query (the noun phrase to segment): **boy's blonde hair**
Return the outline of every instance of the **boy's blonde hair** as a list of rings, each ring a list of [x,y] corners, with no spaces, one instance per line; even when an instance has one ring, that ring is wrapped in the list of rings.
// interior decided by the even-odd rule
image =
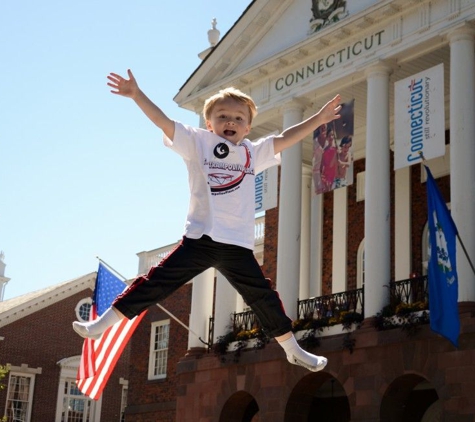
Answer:
[[[237,89],[232,87],[228,87],[219,91],[219,92],[213,95],[206,100],[203,107],[203,116],[205,120],[209,120],[213,109],[217,102],[225,99],[230,98],[247,106],[249,110],[249,123],[252,123],[253,118],[257,115],[257,107],[252,98],[248,95]]]

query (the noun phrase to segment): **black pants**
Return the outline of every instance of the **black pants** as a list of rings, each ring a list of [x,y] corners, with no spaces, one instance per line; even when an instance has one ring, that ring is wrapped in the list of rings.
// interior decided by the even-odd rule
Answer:
[[[213,267],[222,273],[236,290],[241,294],[244,300],[257,316],[265,333],[270,337],[276,337],[291,331],[291,320],[286,315],[281,301],[277,292],[272,289],[269,282],[265,277],[252,251],[243,247],[216,242],[206,235],[199,239],[191,239],[184,237],[178,246],[156,267],[152,267],[147,275],[139,276],[112,304],[129,319],[134,317],[150,306],[164,299],[184,284],[207,269]]]

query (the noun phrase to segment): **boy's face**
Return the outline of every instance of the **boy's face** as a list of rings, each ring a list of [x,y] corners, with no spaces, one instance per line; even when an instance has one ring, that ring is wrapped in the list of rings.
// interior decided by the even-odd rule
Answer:
[[[206,126],[208,130],[225,139],[235,144],[239,144],[250,131],[250,112],[248,106],[231,98],[225,98],[216,102],[211,112],[209,120],[206,121]]]

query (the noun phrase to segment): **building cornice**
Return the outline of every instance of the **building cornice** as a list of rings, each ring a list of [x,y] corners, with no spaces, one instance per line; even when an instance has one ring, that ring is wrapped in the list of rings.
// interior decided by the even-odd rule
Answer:
[[[93,291],[96,278],[96,271],[79,278],[35,292],[31,293],[0,303],[0,328],[9,324],[34,313],[87,289]]]

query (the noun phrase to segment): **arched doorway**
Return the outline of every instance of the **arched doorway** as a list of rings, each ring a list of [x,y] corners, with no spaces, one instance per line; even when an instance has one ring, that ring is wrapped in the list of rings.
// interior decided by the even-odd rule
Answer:
[[[438,401],[438,395],[432,384],[423,377],[416,374],[407,374],[398,378],[391,383],[383,397],[381,405],[380,419],[389,422],[394,422],[403,420],[406,422],[418,422],[422,420],[427,412],[435,412],[441,407],[433,404]]]
[[[295,387],[289,397],[285,412],[285,422],[316,422],[320,421],[331,422],[349,422],[351,419],[350,407],[347,395],[341,383],[329,374],[321,373],[310,374],[303,378]]]
[[[258,404],[252,395],[244,391],[239,391],[232,395],[225,403],[221,412],[219,422],[258,422],[259,418],[258,414],[259,410]]]

